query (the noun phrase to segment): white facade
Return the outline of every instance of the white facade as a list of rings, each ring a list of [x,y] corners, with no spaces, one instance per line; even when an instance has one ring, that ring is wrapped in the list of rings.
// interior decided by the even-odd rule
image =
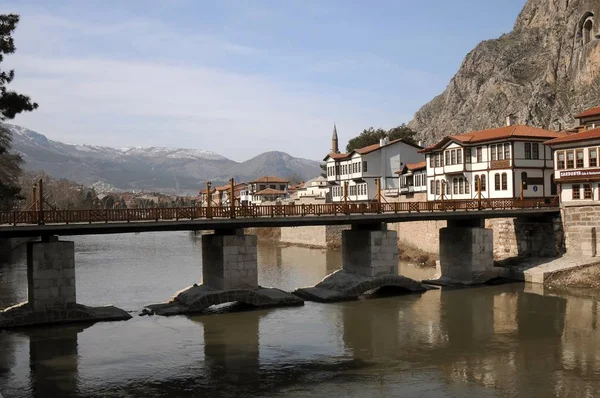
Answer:
[[[414,169],[408,168],[406,166],[399,176],[399,195],[410,195],[416,193],[427,193],[427,168],[425,167]]]
[[[380,180],[382,191],[393,189],[398,190],[399,182],[396,172],[401,169],[407,163],[416,163],[424,158],[417,152],[421,149],[418,145],[409,144],[401,140],[397,140],[390,142],[384,140],[378,144],[355,150],[348,154],[332,154],[325,157],[328,183],[331,187],[332,202],[344,202],[344,185],[347,184],[348,190],[347,201],[360,202],[375,200],[377,196],[377,180]]]
[[[556,137],[558,133],[547,131],[547,138],[540,136],[544,130],[539,129],[529,136],[525,135],[532,129],[525,126],[508,126],[514,128],[523,127],[521,135],[512,134],[502,137],[502,131],[494,130],[495,135],[487,131],[473,133],[462,136],[448,137],[435,146],[427,149],[427,166],[428,190],[427,199],[431,201],[441,200],[443,195],[446,200],[465,200],[477,198],[479,194],[478,188],[481,181],[481,197],[495,199],[520,197],[523,182],[523,198],[548,197],[556,194],[556,188],[553,181],[553,162],[550,148],[543,143],[548,139]],[[496,139],[485,141],[485,137],[490,135]]]
[[[590,204],[600,200],[600,128],[596,127],[600,125],[600,107],[596,113],[590,113],[578,118],[580,123],[579,132],[568,136],[550,141],[549,144],[554,151],[554,164],[556,180],[560,187],[560,197],[561,203],[577,205],[582,204]]]
[[[288,189],[288,185],[289,181],[276,177],[262,177],[257,180],[249,182],[246,188],[240,191],[240,203],[243,205],[259,205],[265,202],[276,200],[283,200],[289,198]]]
[[[330,194],[330,185],[325,177],[319,176],[308,181],[300,188],[296,191],[294,199],[301,202],[304,201],[316,201],[329,202],[331,197]]]

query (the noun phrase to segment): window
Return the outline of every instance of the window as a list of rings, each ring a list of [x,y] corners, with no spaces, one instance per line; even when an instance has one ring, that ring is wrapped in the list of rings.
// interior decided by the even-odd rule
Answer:
[[[531,144],[532,152],[532,159],[539,159],[539,144],[537,143],[533,143]]]
[[[435,167],[440,167],[440,157],[441,157],[439,153],[435,155]]]
[[[457,149],[457,164],[461,164],[463,163],[462,156],[462,149]]]
[[[577,150],[576,153],[576,167],[579,168],[583,168],[584,166],[584,155],[583,150]]]
[[[477,147],[476,150],[476,154],[477,162],[482,162],[482,147]]]
[[[430,192],[432,195],[435,194],[435,182],[436,181],[432,180],[430,182]]]
[[[458,184],[458,180],[459,179],[455,178],[453,180],[453,194],[456,195],[457,195],[459,191]]]
[[[280,185],[280,190],[283,190],[281,191],[285,190],[286,186],[285,188],[285,185]]]
[[[465,180],[461,177],[459,180],[459,192],[461,195],[464,194],[464,188],[465,188],[464,184]]]
[[[527,172],[522,172],[521,175],[521,183],[523,187],[523,190],[527,190],[528,188],[527,182],[528,178]]]
[[[491,145],[490,147],[491,161],[495,161],[497,158],[497,150],[496,145]]]
[[[431,154],[429,156],[429,164],[430,168],[434,168],[435,167],[434,160],[434,156],[435,155]]]
[[[504,160],[504,157],[503,144],[498,144],[498,160]]]
[[[589,167],[596,167],[597,165],[597,149],[595,148],[591,149],[588,149],[589,163]]]
[[[435,193],[436,195],[440,195],[440,180],[436,180],[435,183]]]
[[[446,165],[450,165],[451,164],[450,161],[450,152],[452,151],[445,151],[444,156],[445,154],[445,163]]]
[[[362,163],[359,161],[357,164],[357,168],[359,173],[363,172],[362,171],[361,167],[362,165]]]
[[[464,193],[466,194],[470,194],[470,186],[468,181],[465,177],[464,183],[465,181],[464,189]]]
[[[453,165],[457,164],[456,154],[456,150],[452,150],[451,153],[451,164]]]
[[[557,153],[557,169],[560,170],[564,169],[565,167],[565,152],[562,151]]]
[[[486,177],[485,175],[481,175],[481,191],[486,191]]]
[[[494,187],[496,191],[499,191],[501,189],[500,178],[500,174],[498,173],[496,173],[494,177]]]
[[[592,188],[591,184],[585,184],[583,185],[584,191],[584,199],[592,199]]]
[[[574,152],[572,151],[567,151],[566,153],[567,157],[566,168],[569,169],[574,168]]]
[[[525,148],[525,159],[531,159],[531,143],[526,143],[524,144]]]
[[[368,168],[367,170],[367,161],[363,161],[362,165],[363,171],[363,172],[367,172]]]
[[[466,163],[470,163],[472,162],[471,153],[471,148],[466,148],[465,151],[465,161]]]
[[[508,160],[509,158],[510,160],[510,145],[509,143],[505,143],[504,146],[504,158]]]
[[[446,195],[450,196],[449,195],[451,194],[451,190],[450,183],[449,181],[445,181],[445,185]]]
[[[507,190],[507,173],[502,173],[501,178],[501,185],[502,185],[501,189],[503,190]]]
[[[440,160],[440,166],[443,167],[444,165],[444,159],[441,153],[439,154]]]
[[[480,177],[477,175],[475,175],[474,180],[474,190],[475,192],[479,192],[480,182]]]
[[[580,185],[578,184],[573,184],[572,187],[572,198],[573,200],[577,200],[580,199]]]

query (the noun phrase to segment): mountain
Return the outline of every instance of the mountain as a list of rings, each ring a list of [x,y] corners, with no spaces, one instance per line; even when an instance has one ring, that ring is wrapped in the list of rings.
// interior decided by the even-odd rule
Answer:
[[[600,16],[600,0],[528,0],[522,10],[511,32],[493,40],[484,41],[468,54],[444,92],[422,107],[408,126],[419,132],[419,137],[429,144],[447,135],[501,126],[509,114],[515,115],[518,123],[557,129],[572,127],[575,122],[572,116],[580,111],[600,105],[600,21],[596,22],[593,16]]]
[[[218,177],[222,179],[229,178],[232,176],[237,180],[244,181],[248,181],[258,176],[273,175],[273,170],[278,170],[278,175],[298,180],[299,179],[305,181],[316,176],[320,175],[322,171],[318,162],[306,159],[299,158],[295,158],[284,152],[273,151],[261,154],[251,159],[233,166]]]
[[[317,161],[295,158],[283,152],[268,152],[242,163],[236,162],[216,153],[204,150],[151,147],[115,148],[100,146],[67,144],[49,139],[45,136],[34,131],[16,125],[4,124],[13,134],[13,148],[23,156],[25,170],[42,170],[54,178],[65,178],[87,186],[113,186],[121,190],[149,190],[167,192],[191,193],[196,192],[210,179],[215,184],[225,183],[232,176],[239,181],[245,181],[265,175],[274,175],[282,177],[296,176],[302,179],[309,179],[319,174],[321,170]]]

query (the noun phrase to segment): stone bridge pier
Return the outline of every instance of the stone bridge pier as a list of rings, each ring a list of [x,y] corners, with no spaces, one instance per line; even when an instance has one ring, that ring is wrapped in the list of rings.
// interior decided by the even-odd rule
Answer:
[[[70,241],[61,241],[55,236],[46,236],[39,242],[28,242],[27,247],[27,261],[28,301],[0,311],[0,328],[6,328],[32,325],[77,322],[91,322],[106,320],[123,320],[130,319],[131,315],[120,309],[112,306],[100,307],[89,307],[76,303],[75,257],[74,242]]]
[[[227,303],[241,303],[257,307],[268,307],[302,305],[304,300],[278,289],[262,287],[258,284],[257,237],[253,235],[245,235],[241,229],[218,229],[212,234],[202,235],[202,265],[203,281],[201,285],[195,284],[177,293],[169,303],[155,304],[147,306],[150,311],[158,315],[172,315],[203,312],[210,306]]]
[[[376,223],[372,224],[354,224],[351,229],[342,231],[342,269],[330,274],[313,287],[300,288],[293,293],[307,300],[326,302],[355,299],[367,292],[382,288],[396,289],[400,292],[421,292],[426,290],[420,282],[398,275],[398,240],[396,231],[388,231],[385,223]]]
[[[502,270],[494,267],[493,230],[485,228],[485,221],[482,217],[473,219],[466,219],[448,220],[446,228],[441,228],[439,232],[439,256],[440,258],[436,278],[425,282],[437,284],[475,284],[484,283],[491,279],[500,276]]]

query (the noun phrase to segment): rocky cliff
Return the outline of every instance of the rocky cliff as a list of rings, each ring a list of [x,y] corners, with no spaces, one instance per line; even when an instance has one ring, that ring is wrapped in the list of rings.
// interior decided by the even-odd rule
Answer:
[[[554,129],[573,127],[575,123],[573,115],[585,109],[600,105],[600,0],[528,0],[515,23],[513,31],[496,39],[482,42],[467,55],[460,68],[443,93],[421,108],[415,115],[409,126],[419,132],[421,139],[428,143],[432,143],[447,135],[501,126],[509,114],[515,115],[518,123]]]

